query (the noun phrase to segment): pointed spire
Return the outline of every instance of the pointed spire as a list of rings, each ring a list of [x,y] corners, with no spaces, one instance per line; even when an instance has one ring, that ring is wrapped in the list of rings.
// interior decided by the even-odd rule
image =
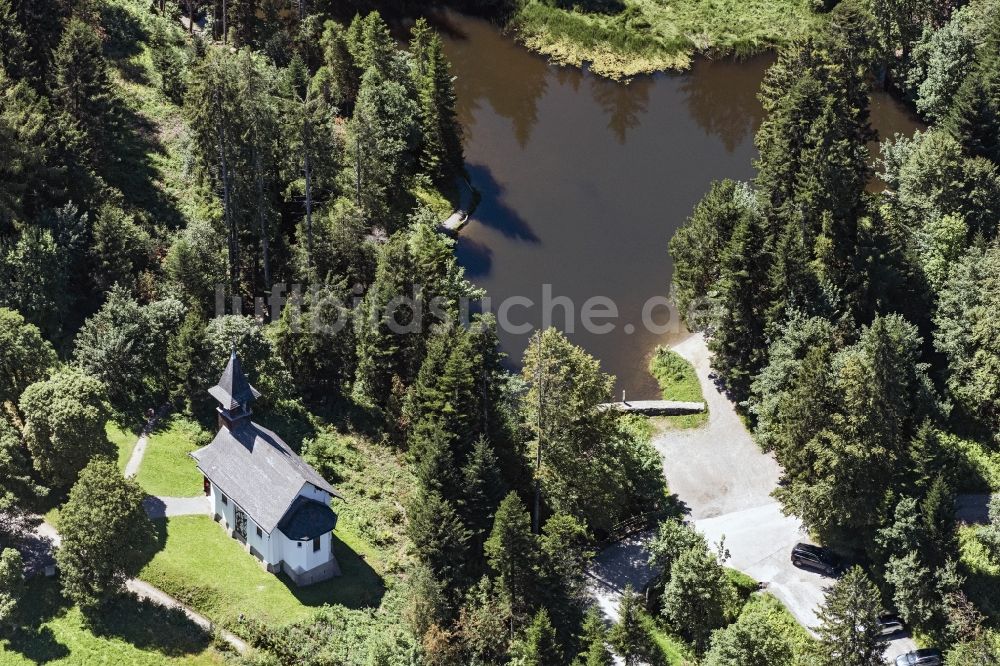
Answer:
[[[246,410],[250,402],[259,397],[260,393],[250,385],[244,373],[234,345],[229,361],[217,385],[209,389],[209,393],[220,402],[222,409],[227,411],[241,409]]]

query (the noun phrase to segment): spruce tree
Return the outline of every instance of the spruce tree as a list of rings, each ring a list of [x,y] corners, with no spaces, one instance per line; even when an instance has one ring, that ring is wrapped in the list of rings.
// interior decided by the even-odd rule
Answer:
[[[112,92],[99,36],[91,26],[79,19],[73,18],[68,23],[54,57],[53,97],[75,129],[83,134],[85,148],[96,157],[104,153],[105,130],[108,126],[112,103]]]
[[[837,581],[828,595],[819,615],[821,623],[818,630],[821,663],[831,666],[877,666],[884,663],[885,644],[880,639],[880,626],[878,620],[883,611],[879,593],[875,585],[859,567],[855,566]]]
[[[608,635],[609,641],[617,654],[624,660],[625,666],[634,666],[639,663],[648,646],[649,637],[642,622],[640,599],[629,583],[623,592],[618,604],[618,620],[611,629]]]
[[[402,226],[407,211],[412,208],[412,197],[406,183],[415,174],[415,151],[419,141],[418,108],[405,84],[408,80],[398,81],[373,66],[366,70],[362,79],[354,110],[348,129],[347,160],[350,168],[343,170],[342,190],[352,194],[356,204],[369,224],[378,224],[391,232]]]
[[[767,339],[765,333],[766,323],[763,318],[769,298],[767,291],[768,254],[771,242],[761,220],[752,217],[740,219],[723,254],[719,293],[720,309],[708,347],[713,353],[712,366],[722,377],[727,388],[738,401],[748,398],[751,380],[763,367],[766,362]]]
[[[456,608],[467,582],[464,576],[468,551],[468,534],[453,504],[434,489],[423,489],[413,499],[408,508],[408,534],[413,542],[416,555],[428,568],[439,583],[448,600],[449,608]]]
[[[26,38],[10,0],[0,0],[0,70],[14,80],[24,75],[26,66],[27,49]]]
[[[526,628],[520,649],[520,656],[525,666],[562,666],[564,663],[562,650],[557,638],[556,632],[550,620],[548,612],[545,608],[541,608],[535,615],[530,625]]]
[[[507,485],[504,480],[492,444],[481,436],[477,441],[467,462],[462,471],[463,500],[461,510],[465,523],[469,528],[476,553],[481,551],[492,525],[494,516],[507,491]]]
[[[346,36],[347,47],[359,72],[364,73],[373,68],[381,77],[388,77],[392,75],[397,56],[394,40],[387,25],[378,12],[373,11],[363,17],[357,14],[349,27]]]
[[[608,632],[603,615],[599,608],[592,605],[588,610],[582,626],[583,630],[581,641],[585,650],[578,656],[578,662],[582,662],[583,666],[612,666],[613,658],[607,646],[609,641]]]
[[[726,611],[734,596],[734,590],[715,554],[708,550],[702,543],[681,552],[670,568],[670,579],[664,591],[662,603],[662,613],[678,631],[690,639],[700,654],[707,650],[712,631],[725,625]]]
[[[455,113],[456,98],[449,64],[443,53],[443,44],[439,35],[421,17],[412,30],[411,47],[413,58],[411,69],[420,107],[422,142],[420,160],[422,169],[440,184],[445,184],[463,168],[462,131]]]
[[[970,153],[988,158],[1000,164],[1000,17],[994,17],[983,43],[978,50],[975,65],[965,77],[952,102],[948,115],[943,124],[951,133]]]
[[[536,537],[531,533],[529,516],[517,494],[512,491],[501,503],[495,515],[492,531],[485,545],[485,551],[489,567],[496,576],[498,587],[505,602],[511,609],[515,623],[522,621],[530,610],[534,592],[534,570],[537,553]]]
[[[417,333],[412,330],[414,312],[401,304],[389,310],[398,298],[412,296],[413,288],[411,283],[412,267],[406,236],[403,232],[396,234],[380,249],[375,279],[366,293],[355,318],[358,363],[354,388],[355,397],[384,409],[388,406],[394,378],[410,381],[417,355],[415,349]]]

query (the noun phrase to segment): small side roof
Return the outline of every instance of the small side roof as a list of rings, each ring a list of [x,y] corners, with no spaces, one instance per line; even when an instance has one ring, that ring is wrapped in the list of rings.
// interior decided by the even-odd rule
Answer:
[[[337,520],[336,514],[325,504],[303,496],[298,496],[278,524],[278,529],[290,539],[295,540],[309,540],[331,531],[335,528]]]
[[[217,385],[209,389],[209,393],[220,403],[223,409],[233,410],[254,400],[262,395],[255,388],[250,385],[242,369],[241,363],[234,349],[223,373]]]

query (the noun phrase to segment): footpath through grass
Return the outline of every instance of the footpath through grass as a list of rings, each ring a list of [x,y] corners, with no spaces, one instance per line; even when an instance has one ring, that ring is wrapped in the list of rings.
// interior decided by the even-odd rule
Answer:
[[[168,423],[166,428],[152,434],[149,438],[145,454],[136,477],[137,482],[149,495],[175,497],[194,497],[203,494],[203,478],[189,454],[208,443],[210,437],[195,422],[179,417],[174,417]]]
[[[666,70],[687,69],[695,53],[744,57],[777,47],[810,33],[824,20],[823,15],[813,12],[811,0],[654,0],[585,0],[573,3],[548,3],[541,0],[528,0],[513,20],[520,37],[527,46],[562,64],[589,67],[594,73],[616,79],[626,79],[637,75]]]
[[[664,400],[691,402],[705,402],[700,383],[694,368],[689,362],[675,352],[664,347],[657,347],[650,361],[649,372],[657,380]],[[657,423],[663,424],[670,428],[692,428],[704,425],[708,419],[708,412],[701,413],[657,418]]]
[[[118,466],[120,470],[124,470],[133,450],[138,438],[137,434],[123,428],[110,420],[106,425],[106,433],[109,440],[116,445],[118,454],[117,453]]]
[[[378,606],[384,591],[382,578],[362,557],[334,534],[334,551],[342,570],[343,576],[298,589],[286,576],[268,573],[242,546],[207,516],[184,516],[157,521],[165,530],[165,542],[140,573],[140,578],[163,590],[222,626],[238,631],[237,620],[241,614],[273,626],[280,626],[308,618],[322,604],[339,604],[353,609]]]
[[[0,664],[7,666],[32,666],[36,664],[50,664],[54,666],[89,666],[95,664],[142,666],[213,666],[226,663],[224,656],[212,647],[210,637],[181,613],[167,610],[152,603],[125,599],[102,620],[101,628],[92,629],[85,627],[82,613],[61,596],[58,580],[36,577],[30,581],[21,609],[23,628],[12,634],[5,632],[6,639],[0,639]]]

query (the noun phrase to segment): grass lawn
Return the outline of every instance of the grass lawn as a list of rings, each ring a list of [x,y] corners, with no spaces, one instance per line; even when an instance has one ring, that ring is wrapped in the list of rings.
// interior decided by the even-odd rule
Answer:
[[[109,421],[106,425],[106,431],[108,439],[116,445],[118,453],[117,459],[119,469],[123,470],[130,457],[138,437],[138,435],[133,432],[122,429],[120,426],[113,422]]]
[[[106,629],[89,629],[84,626],[82,614],[63,599],[56,580],[37,577],[30,581],[22,610],[25,628],[0,642],[0,664],[7,666],[31,666],[39,664],[90,666],[94,664],[148,666],[165,664],[175,666],[212,666],[226,663],[224,656],[213,648],[209,636],[180,613],[172,612],[150,603],[125,600],[100,623]]]
[[[677,353],[664,347],[657,347],[649,363],[649,372],[658,382],[664,400],[670,400],[688,402],[705,402],[699,381],[693,366]],[[698,427],[708,422],[708,411],[700,413],[656,418],[656,423],[666,428],[691,428]]]
[[[625,79],[641,74],[671,69],[687,69],[695,52],[716,55],[733,54],[744,57],[787,43],[812,31],[824,20],[824,15],[813,13],[811,0],[676,0],[668,3],[661,0],[588,0],[576,3],[574,9],[564,9],[539,0],[528,0],[513,20],[519,36],[528,47],[547,55],[556,62],[576,66],[588,65],[595,73],[617,79]]]
[[[140,486],[150,495],[177,497],[194,497],[203,493],[203,477],[196,467],[195,462],[188,454],[207,443],[205,435],[197,424],[182,418],[173,417],[166,428],[151,435],[142,461],[136,479]]]
[[[233,629],[240,614],[274,625],[282,625],[308,618],[315,608],[325,603],[343,605],[350,608],[372,607],[379,604],[384,590],[381,576],[358,553],[335,535],[333,547],[344,576],[299,589],[286,577],[267,573],[254,558],[207,516],[184,516],[157,521],[165,530],[165,542],[142,571],[140,577],[186,603],[216,622]]]

